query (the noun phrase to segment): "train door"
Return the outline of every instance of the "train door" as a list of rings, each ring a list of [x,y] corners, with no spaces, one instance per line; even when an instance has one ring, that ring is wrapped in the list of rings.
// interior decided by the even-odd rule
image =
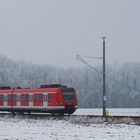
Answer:
[[[43,96],[43,103],[44,109],[47,108],[48,104],[48,93],[44,93]]]
[[[43,107],[43,93],[34,93],[33,98],[33,106],[39,107]]]
[[[21,101],[20,97],[21,97],[19,93],[17,93],[17,108],[20,108],[20,103]]]
[[[56,106],[56,93],[48,93],[48,106]]]
[[[17,96],[16,94],[8,94],[7,106],[9,107],[13,107],[17,105],[17,104],[16,100]]]
[[[0,94],[0,108],[4,106],[4,98],[3,94]]]
[[[7,94],[4,94],[3,98],[4,104],[5,109],[7,106]]]
[[[38,96],[37,95],[39,94],[34,93],[33,96],[33,106],[38,106],[37,98]]]
[[[16,94],[12,94],[12,106],[17,106],[17,102],[16,101],[17,95]]]
[[[20,105],[23,107],[28,107],[29,105],[29,95],[27,94],[21,94],[21,100]]]
[[[29,93],[29,107],[32,108],[33,106],[33,93]]]
[[[56,105],[56,93],[53,93],[53,101],[55,107]]]
[[[11,94],[8,94],[7,97],[7,107],[10,107],[11,105]]]
[[[38,94],[38,106],[41,106],[42,108],[43,104],[43,93],[39,93],[41,94]]]

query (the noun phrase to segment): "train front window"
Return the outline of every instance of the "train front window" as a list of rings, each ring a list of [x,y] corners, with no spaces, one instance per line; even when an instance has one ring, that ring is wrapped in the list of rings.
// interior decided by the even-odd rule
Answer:
[[[66,102],[70,102],[70,103],[74,102],[74,99],[73,92],[65,92],[67,91],[63,92],[64,101]]]

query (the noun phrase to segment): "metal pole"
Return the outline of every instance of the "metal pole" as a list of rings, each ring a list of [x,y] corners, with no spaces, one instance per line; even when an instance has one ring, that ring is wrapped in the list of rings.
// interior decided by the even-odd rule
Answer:
[[[105,78],[106,78],[105,75],[106,77],[105,72],[105,41],[106,37],[102,37],[103,41],[103,98],[102,96],[103,100],[103,117],[106,117],[106,87]]]

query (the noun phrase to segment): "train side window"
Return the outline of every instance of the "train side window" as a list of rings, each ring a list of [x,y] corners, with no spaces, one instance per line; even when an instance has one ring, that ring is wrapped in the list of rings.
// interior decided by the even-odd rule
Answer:
[[[21,102],[25,102],[25,98],[24,95],[21,95]]]
[[[32,96],[33,95],[29,95],[29,101],[32,102],[33,101]]]
[[[25,95],[25,102],[28,102],[29,98],[28,100],[28,95]]]
[[[5,101],[3,102],[7,102],[7,96],[4,96],[3,100]]]
[[[48,94],[48,102],[52,102],[52,95],[50,94]]]
[[[34,95],[34,100],[32,101],[37,102],[37,95]]]
[[[28,99],[28,95],[21,95],[21,102],[28,102],[29,98]]]
[[[11,97],[12,96],[8,95],[8,102],[11,102]]]
[[[39,95],[39,102],[43,102],[43,95]]]
[[[0,102],[3,102],[3,95],[0,95]]]
[[[16,102],[16,95],[14,95],[13,98],[13,102]]]

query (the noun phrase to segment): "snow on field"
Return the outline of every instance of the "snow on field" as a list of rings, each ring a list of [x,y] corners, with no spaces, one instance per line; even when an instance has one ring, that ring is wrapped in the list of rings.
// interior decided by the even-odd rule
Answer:
[[[132,109],[128,108],[107,108],[107,109],[109,113],[109,115],[120,116],[140,116],[140,108],[130,108]],[[78,108],[74,114],[77,115],[101,115],[102,113],[102,109],[99,108],[95,109],[80,108],[79,110]]]
[[[103,140],[101,139],[108,140],[139,140],[140,138],[140,126],[133,125],[119,124],[108,124],[104,123],[100,124],[79,124],[71,123],[71,121],[63,119],[59,120],[61,119],[50,117],[51,118],[46,117],[42,118],[38,117],[20,116],[11,117],[10,115],[0,115],[0,140]]]

